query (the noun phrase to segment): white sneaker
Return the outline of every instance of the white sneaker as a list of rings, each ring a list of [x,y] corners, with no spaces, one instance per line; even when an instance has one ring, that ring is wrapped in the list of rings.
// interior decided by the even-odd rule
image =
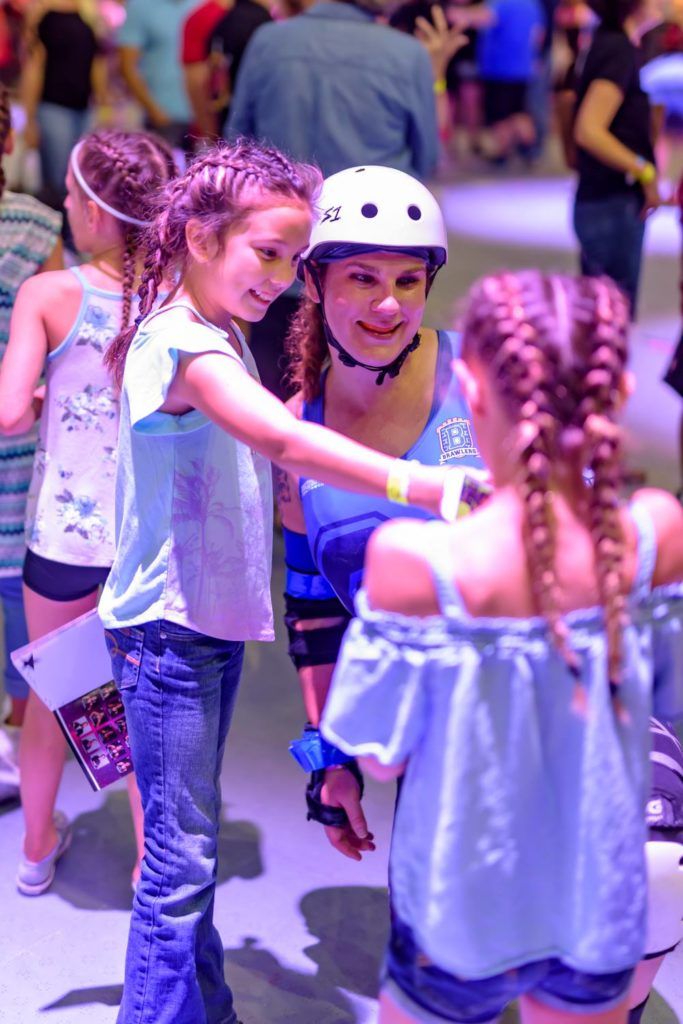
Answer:
[[[10,736],[5,728],[0,728],[0,802],[17,798],[19,794],[19,769],[15,747]]]
[[[20,861],[16,878],[17,889],[23,894],[30,896],[40,895],[48,889],[54,879],[56,870],[56,863],[69,847],[72,839],[71,824],[64,814],[60,811],[56,811],[54,815],[54,823],[57,834],[57,842],[52,851],[39,861],[31,861],[23,855]]]

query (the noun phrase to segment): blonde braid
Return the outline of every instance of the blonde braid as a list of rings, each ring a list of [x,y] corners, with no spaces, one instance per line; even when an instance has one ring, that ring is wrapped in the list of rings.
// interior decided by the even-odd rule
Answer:
[[[587,444],[589,465],[594,477],[590,496],[589,523],[595,549],[596,569],[600,596],[605,612],[608,653],[608,677],[613,686],[620,684],[622,673],[622,633],[628,621],[624,577],[624,559],[625,547],[620,510],[619,492],[621,480],[621,433],[614,420],[620,401],[620,385],[626,360],[626,337],[629,318],[627,303],[614,288],[601,279],[588,279],[587,286],[592,289],[595,299],[595,322],[593,331],[587,340],[588,347],[587,370],[584,386],[584,398],[579,407],[577,417],[582,427]]]
[[[555,561],[555,524],[550,486],[552,462],[557,450],[560,425],[553,409],[558,380],[558,361],[533,322],[533,296],[524,295],[517,278],[512,275],[504,275],[498,280],[493,315],[496,332],[503,341],[493,361],[497,382],[516,411],[518,420],[516,449],[522,473],[522,497],[524,505],[524,539],[535,605],[548,623],[554,644],[574,676],[578,677],[578,658],[569,643],[569,631],[560,612],[560,600]]]
[[[528,271],[486,278],[473,288],[465,322],[462,349],[465,360],[472,353],[486,366],[505,411],[517,426],[517,455],[522,472],[521,489],[525,512],[525,544],[535,602],[551,628],[553,640],[577,680],[577,706],[585,704],[583,689],[578,686],[579,660],[570,646],[568,629],[560,614],[560,603],[555,565],[555,527],[549,493],[550,478],[554,463],[570,466],[573,473],[590,467],[595,481],[588,492],[588,525],[594,545],[596,570],[600,599],[605,611],[609,679],[613,692],[622,675],[622,632],[628,620],[623,570],[624,544],[619,503],[621,438],[615,418],[620,402],[620,389],[627,358],[628,304],[617,288],[607,279],[569,278]]]

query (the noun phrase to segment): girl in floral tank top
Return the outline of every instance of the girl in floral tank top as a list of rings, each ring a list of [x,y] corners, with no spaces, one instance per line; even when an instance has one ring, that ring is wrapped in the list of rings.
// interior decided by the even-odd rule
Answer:
[[[87,135],[73,150],[67,180],[66,210],[76,246],[93,257],[78,270],[57,271],[29,281],[19,291],[13,312],[7,353],[0,372],[0,432],[11,436],[25,433],[42,414],[27,508],[27,552],[23,570],[24,598],[29,637],[33,641],[93,608],[113,560],[113,516],[118,416],[118,392],[102,360],[113,338],[130,320],[141,235],[149,219],[150,203],[158,187],[168,182],[175,172],[171,150],[151,135],[108,130]],[[39,895],[53,882],[56,862],[71,841],[68,820],[54,809],[66,744],[50,711],[30,693],[20,749],[21,798],[25,819],[25,841],[17,878],[18,890],[27,895]],[[131,776],[130,792],[140,847],[141,827],[137,789]],[[46,387],[35,390],[44,371]]]
[[[76,321],[63,342],[48,354],[46,368],[46,397],[39,424],[39,435],[27,507],[26,542],[30,553],[67,565],[101,567],[105,576],[114,556],[114,488],[118,423],[118,397],[109,373],[103,364],[102,355],[119,329],[121,317],[121,293],[91,283],[84,271],[74,268],[65,272],[73,276],[82,295]],[[29,571],[34,559],[29,557]]]

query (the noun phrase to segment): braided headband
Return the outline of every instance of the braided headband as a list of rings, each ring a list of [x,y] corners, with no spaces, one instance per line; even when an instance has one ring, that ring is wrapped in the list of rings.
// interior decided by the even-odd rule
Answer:
[[[74,148],[71,153],[70,162],[71,168],[75,178],[79,185],[89,198],[100,208],[115,218],[126,223],[139,227],[148,227],[153,221],[144,221],[130,216],[113,208],[94,192],[85,180],[79,167],[77,158],[83,144],[82,140]]]

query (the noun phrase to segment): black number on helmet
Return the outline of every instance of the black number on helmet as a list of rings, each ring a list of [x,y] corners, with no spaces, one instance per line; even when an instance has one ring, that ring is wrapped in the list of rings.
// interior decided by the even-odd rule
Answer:
[[[335,207],[329,207],[324,213],[321,223],[331,222],[335,222],[341,220],[340,216],[341,206],[337,206]]]

